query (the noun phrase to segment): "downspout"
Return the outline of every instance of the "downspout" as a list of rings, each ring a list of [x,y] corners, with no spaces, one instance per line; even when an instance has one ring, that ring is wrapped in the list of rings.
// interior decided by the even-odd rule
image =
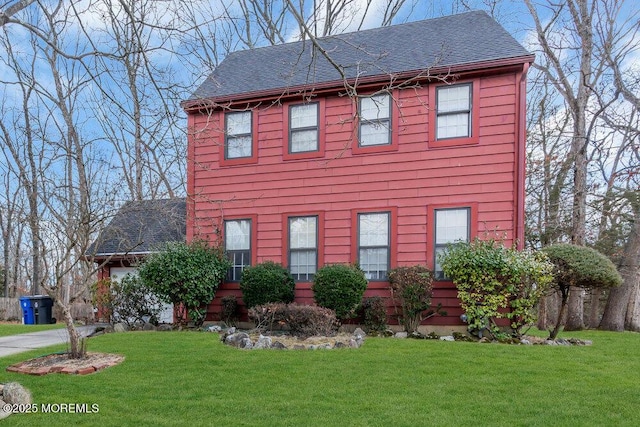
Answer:
[[[525,241],[525,229],[524,225],[525,217],[525,211],[524,207],[525,201],[526,159],[526,97],[527,93],[526,88],[527,73],[531,63],[524,63],[522,72],[519,75],[519,82],[517,99],[518,105],[517,117],[516,164],[515,166],[516,174],[515,180],[516,192],[515,241],[518,249],[523,250]]]

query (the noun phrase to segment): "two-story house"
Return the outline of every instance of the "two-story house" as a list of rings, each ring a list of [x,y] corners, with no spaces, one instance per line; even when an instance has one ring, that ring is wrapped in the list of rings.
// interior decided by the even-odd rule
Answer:
[[[296,280],[296,302],[313,304],[312,280],[318,268],[329,263],[358,263],[370,281],[365,296],[389,296],[387,270],[400,265],[426,264],[435,271],[434,304],[441,303],[449,315],[428,319],[427,325],[462,325],[456,288],[443,278],[436,256],[451,242],[497,232],[509,244],[524,241],[525,118],[526,74],[533,57],[511,35],[482,11],[230,53],[183,105],[188,115],[188,202],[187,239],[203,238],[222,243],[235,264],[208,311],[210,321],[220,309],[219,297],[231,294],[241,297],[239,281],[243,268],[269,259],[286,265]]]

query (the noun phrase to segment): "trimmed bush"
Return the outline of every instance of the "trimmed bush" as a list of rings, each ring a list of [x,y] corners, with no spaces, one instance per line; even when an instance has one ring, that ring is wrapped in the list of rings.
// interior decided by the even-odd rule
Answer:
[[[364,324],[365,329],[367,333],[377,333],[384,332],[387,328],[387,320],[386,309],[384,301],[382,298],[378,296],[368,298],[364,298],[361,305]]]
[[[255,322],[257,329],[263,330],[267,329],[271,330],[275,326],[283,326],[288,327],[291,334],[299,337],[320,336],[331,336],[335,334],[339,326],[339,323],[333,311],[329,309],[317,306],[301,305],[294,303],[289,304],[277,303],[270,303],[263,305],[255,306],[248,310],[248,315],[249,319]]]
[[[426,318],[422,314],[431,307],[433,273],[426,266],[416,265],[395,268],[389,271],[388,277],[393,298],[400,300],[401,311],[400,322],[407,333],[412,333],[416,331],[422,321]],[[433,312],[427,315],[429,316],[433,315]]]
[[[563,317],[565,313],[571,287],[591,288],[602,287],[617,287],[622,283],[622,279],[615,266],[605,255],[591,248],[569,244],[557,244],[543,248],[543,252],[547,255],[554,267],[553,272],[554,279],[553,286],[560,291],[562,299],[560,312],[555,327],[550,334],[550,339],[555,339],[559,331]]]
[[[363,271],[356,266],[341,264],[334,264],[321,267],[316,273],[312,287],[315,301],[319,306],[331,309],[335,311],[337,317],[341,320],[354,317],[361,302],[368,283]]]
[[[254,266],[245,268],[242,275],[240,286],[243,296],[243,300],[247,308],[270,303],[275,303],[279,302],[288,303],[294,301],[295,282],[291,274],[280,264],[271,261],[267,261]]]
[[[176,308],[176,316],[179,324],[186,325],[189,319],[197,326],[203,324],[206,314],[206,305],[212,301],[219,286],[225,277],[230,264],[222,249],[203,241],[195,241],[191,243],[172,243],[165,245],[164,249],[149,256],[138,270],[139,276],[143,284],[161,298],[164,302],[173,303]]]

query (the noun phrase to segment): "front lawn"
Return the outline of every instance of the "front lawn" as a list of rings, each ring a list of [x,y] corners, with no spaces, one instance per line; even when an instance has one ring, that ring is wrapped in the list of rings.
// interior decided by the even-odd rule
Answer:
[[[476,426],[559,425],[640,425],[640,334],[591,332],[562,334],[595,341],[591,347],[527,346],[368,338],[361,349],[289,351],[266,350],[243,351],[221,345],[217,334],[192,332],[136,332],[99,336],[89,340],[89,350],[125,354],[124,364],[87,376],[70,376],[58,374],[37,377],[1,372],[0,382],[19,381],[31,390],[36,404],[56,403],[98,404],[100,412],[87,414],[35,414],[13,415],[6,421],[13,425],[57,425],[144,426],[196,425],[234,426],[239,425],[314,425],[365,426],[472,425]],[[26,359],[64,348],[61,346],[0,359],[1,367]]]
[[[18,323],[0,323],[0,337],[3,337],[13,335],[52,329],[60,329],[65,327],[65,323],[49,324],[40,324],[26,325]]]

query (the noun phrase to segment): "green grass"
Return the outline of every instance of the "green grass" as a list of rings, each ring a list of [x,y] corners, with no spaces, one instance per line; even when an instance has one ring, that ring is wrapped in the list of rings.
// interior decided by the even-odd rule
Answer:
[[[25,325],[16,323],[12,324],[2,323],[4,324],[0,324],[0,337],[39,331],[45,330],[65,328],[64,323],[52,324],[47,324]]]
[[[513,346],[508,345],[368,338],[360,350],[290,351],[241,351],[221,345],[216,334],[191,332],[137,332],[99,336],[89,340],[89,350],[125,354],[124,364],[87,376],[49,375],[42,377],[0,372],[0,382],[19,381],[31,390],[36,403],[98,403],[100,412],[91,414],[16,414],[4,421],[7,425],[46,426],[87,425],[114,426],[132,425],[139,426],[205,425],[226,426],[255,425],[316,426],[457,426],[523,426],[640,425],[640,334],[590,331],[562,334],[595,341],[591,347]],[[2,366],[64,348],[61,346],[0,359]]]

